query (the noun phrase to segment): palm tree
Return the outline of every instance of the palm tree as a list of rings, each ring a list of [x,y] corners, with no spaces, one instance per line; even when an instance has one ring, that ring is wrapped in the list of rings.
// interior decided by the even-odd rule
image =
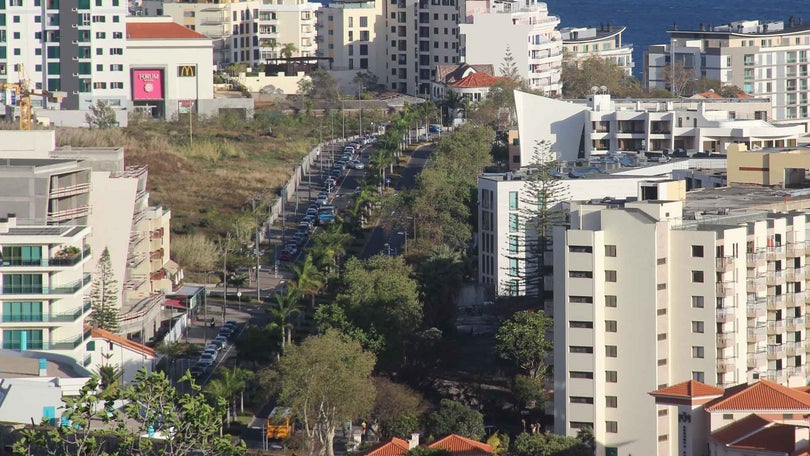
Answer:
[[[278,46],[278,41],[274,38],[269,38],[271,39],[264,40],[260,43],[262,47],[267,47],[271,49],[271,54],[275,59],[277,56],[275,51]]]
[[[282,46],[280,53],[286,58],[291,58],[296,51],[297,53],[298,49],[294,43],[287,43]]]
[[[315,264],[324,272],[328,274],[337,268],[337,258],[341,256],[345,255],[345,244],[349,241],[350,235],[342,232],[342,225],[335,223],[332,227],[318,232],[313,238],[314,244],[310,250]]]
[[[275,294],[276,306],[270,307],[269,312],[272,319],[271,325],[275,325],[281,329],[281,348],[283,352],[288,344],[292,344],[292,331],[293,327],[291,320],[300,313],[299,302],[300,297],[298,288],[293,286],[288,286],[285,292]]]
[[[296,283],[296,287],[302,294],[311,296],[311,309],[315,310],[315,297],[324,287],[323,275],[318,269],[314,262],[311,254],[307,254],[303,262],[293,266],[293,272],[295,276]]]
[[[114,400],[119,397],[121,380],[123,376],[123,370],[117,366],[108,364],[104,364],[97,369],[97,373],[100,378],[100,386],[101,390],[100,397],[106,400]]]

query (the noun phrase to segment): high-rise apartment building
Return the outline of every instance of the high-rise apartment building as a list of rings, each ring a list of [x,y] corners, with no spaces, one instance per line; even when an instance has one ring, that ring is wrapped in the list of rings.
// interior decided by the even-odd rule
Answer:
[[[526,80],[531,89],[543,91],[551,96],[561,91],[561,69],[563,54],[562,36],[556,28],[560,22],[558,17],[549,15],[547,4],[533,0],[522,0],[518,2],[470,1],[468,3],[466,23],[461,24],[462,44],[461,57],[463,61],[474,63],[490,63],[496,66],[497,72],[496,76],[502,76],[507,50],[511,54],[514,66],[519,76]]]
[[[129,96],[129,76],[126,70],[125,45],[127,2],[122,0],[79,0],[71,2],[54,0],[35,1],[31,0],[4,1],[0,8],[3,19],[0,23],[0,81],[13,83],[25,78],[33,89],[66,92],[62,105],[64,109],[85,109],[99,100],[114,106],[125,106]],[[6,91],[6,103],[10,102],[11,93]]]
[[[808,373],[806,280],[807,262],[807,233],[810,228],[810,199],[805,192],[748,186],[734,186],[688,192],[684,201],[670,198],[651,188],[642,190],[643,201],[571,205],[570,226],[554,228],[554,385],[555,433],[573,435],[586,426],[593,429],[599,455],[619,454],[678,455],[678,416],[668,413],[667,407],[657,405],[647,393],[689,378],[724,388],[758,377],[784,384],[794,376],[805,379]]]
[[[808,97],[808,55],[810,51],[810,28],[800,20],[791,19],[786,25],[783,21],[763,22],[756,20],[737,21],[729,24],[711,27],[702,24],[698,30],[669,30],[670,43],[651,46],[644,55],[644,82],[648,88],[669,88],[672,84],[671,77],[698,79],[702,77],[717,80],[723,85],[735,85],[751,95],[770,98],[773,104],[771,114],[774,121],[785,121],[808,120]],[[682,65],[684,72],[667,72],[666,67],[672,63]]]
[[[379,83],[389,89],[413,95],[430,95],[430,82],[435,75],[436,64],[455,63],[459,62],[459,38],[458,23],[464,12],[464,0],[397,0],[392,2],[380,1],[358,2],[334,2],[320,8],[318,12],[318,56],[332,58],[332,70],[345,72],[344,81],[349,80],[358,72],[368,72],[376,76]]]
[[[288,52],[291,57],[314,56],[316,49],[315,12],[319,5],[302,0],[276,0],[272,2],[233,0],[200,0],[196,1],[166,0],[145,0],[138,11],[145,16],[170,16],[175,21],[212,39],[214,44],[214,64],[222,70],[232,64],[245,64],[252,67],[263,64],[269,59],[282,57]]]

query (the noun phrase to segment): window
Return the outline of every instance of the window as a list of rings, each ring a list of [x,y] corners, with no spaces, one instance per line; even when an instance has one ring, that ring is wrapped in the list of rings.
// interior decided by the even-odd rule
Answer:
[[[614,245],[605,245],[605,256],[608,257],[616,257],[616,246]]]
[[[593,352],[593,347],[587,346],[570,346],[569,348],[569,352],[571,353],[586,354],[592,354]]]
[[[587,422],[579,422],[574,421],[570,422],[570,427],[573,429],[579,429],[588,428],[593,429],[593,423]]]
[[[42,246],[7,246],[2,248],[2,259],[3,265],[10,266],[39,266],[44,265],[42,262]]]
[[[361,16],[359,19],[359,26],[362,27],[368,27],[368,17],[365,16]]]
[[[23,339],[25,339],[27,349],[43,349],[43,343],[42,330],[3,330],[3,349],[20,350],[22,346]]]
[[[617,296],[613,295],[605,295],[605,306],[614,308],[617,307]]]
[[[605,347],[606,357],[613,357],[613,358],[617,357],[617,346],[613,345],[606,345]]]
[[[518,253],[519,251],[519,240],[518,236],[511,235],[508,239],[508,249],[510,253]]]
[[[106,33],[104,32],[96,32],[96,38],[99,39],[105,39],[106,37]]]
[[[733,420],[734,418],[733,414],[723,414],[722,417],[722,419],[727,420]]]
[[[519,274],[519,270],[518,259],[514,258],[510,258],[509,261],[508,271],[510,276],[516,276]]]
[[[110,48],[110,55],[123,55],[123,49],[121,48]]]
[[[609,408],[617,408],[617,396],[606,396],[606,407]]]
[[[608,332],[613,332],[613,333],[617,332],[617,321],[613,320],[606,320],[605,323],[605,331]]]
[[[112,64],[110,65],[109,66],[109,70],[112,71],[119,71],[117,72],[123,71],[123,65],[121,64]]]
[[[514,210],[518,209],[518,192],[509,192],[509,208],[510,210]]]
[[[605,281],[608,282],[616,282],[617,280],[617,274],[616,270],[606,270],[605,273]]]
[[[2,322],[43,321],[42,308],[42,302],[4,302],[2,308]]]
[[[704,275],[703,271],[692,271],[692,282],[699,283],[703,283],[704,281]]]
[[[123,89],[124,87],[124,86],[123,82],[112,82],[110,85],[112,89]]]
[[[606,380],[604,380],[608,383],[617,383],[617,371],[606,371],[606,376],[605,374]]]
[[[702,346],[693,346],[691,347],[692,351],[692,357],[695,358],[704,358],[704,347]]]
[[[13,53],[16,57],[17,56],[21,55],[21,49],[19,48],[15,48],[13,49]]]
[[[704,382],[705,380],[705,376],[704,372],[700,371],[692,371],[692,379],[699,382]]]
[[[123,32],[113,32],[113,39],[123,39]]]
[[[514,232],[518,231],[519,218],[518,214],[509,214],[509,230],[510,232]]]
[[[583,404],[593,404],[593,398],[591,397],[574,396],[570,396],[569,401],[570,399],[570,403]]]
[[[702,321],[693,321],[691,322],[692,328],[692,332],[695,333],[704,333],[704,322]]]
[[[592,253],[592,247],[590,246],[584,246],[573,245],[569,246],[569,252],[574,253]]]
[[[663,366],[667,365],[667,359],[665,358],[663,359],[658,359],[657,361],[657,365],[659,366]]]
[[[667,339],[667,333],[660,333],[658,334],[657,335],[657,339],[658,341],[662,341]]]
[[[3,294],[28,294],[30,293],[39,294],[43,292],[42,279],[42,274],[3,274]]]
[[[668,414],[668,409],[664,408],[665,409],[658,410],[657,414],[659,417],[662,416],[667,416]]]
[[[703,257],[704,255],[704,250],[703,246],[699,245],[692,245],[691,247],[692,257]]]
[[[569,374],[570,378],[575,379],[593,379],[593,373],[591,372],[579,371],[570,371]]]
[[[668,440],[668,435],[666,434],[662,435],[660,435],[658,436],[658,440],[659,442],[663,442]]]
[[[104,70],[104,65],[102,64],[97,64],[95,70],[98,72],[103,72]]]
[[[572,278],[592,278],[592,272],[590,271],[569,271],[569,277]]]
[[[618,431],[618,425],[616,421],[606,421],[606,432],[609,433],[617,433]]]
[[[704,308],[704,297],[702,296],[692,296],[691,299],[693,308]]]
[[[574,303],[581,303],[592,304],[593,302],[593,298],[589,296],[569,296],[569,302]]]
[[[569,321],[569,327],[572,328],[592,329],[593,327],[593,323],[589,321]]]
[[[667,309],[665,308],[660,308],[662,309],[657,309],[657,314],[658,316],[662,316],[667,314]]]

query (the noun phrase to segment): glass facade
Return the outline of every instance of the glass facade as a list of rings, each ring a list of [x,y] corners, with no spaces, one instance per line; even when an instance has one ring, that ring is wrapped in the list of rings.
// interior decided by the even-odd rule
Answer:
[[[23,338],[26,342],[26,349],[44,349],[43,334],[43,330],[3,330],[3,342],[2,349],[21,350]]]
[[[42,302],[4,302],[2,306],[2,322],[8,322],[37,321],[43,321]]]

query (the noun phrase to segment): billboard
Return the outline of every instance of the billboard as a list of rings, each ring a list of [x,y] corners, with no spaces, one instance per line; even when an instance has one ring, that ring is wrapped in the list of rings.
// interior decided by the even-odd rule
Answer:
[[[132,69],[132,78],[133,100],[162,100],[164,97],[163,91],[164,69]]]

